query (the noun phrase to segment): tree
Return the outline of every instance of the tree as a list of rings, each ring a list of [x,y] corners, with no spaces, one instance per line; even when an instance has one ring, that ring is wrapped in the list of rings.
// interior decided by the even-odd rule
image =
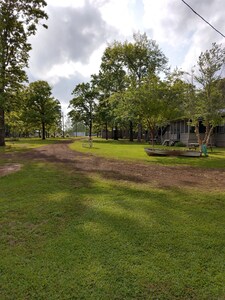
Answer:
[[[175,104],[175,93],[172,92],[173,88],[166,81],[162,81],[159,77],[155,76],[154,77],[150,76],[149,78],[145,77],[141,85],[137,87],[133,94],[133,101],[135,101],[136,107],[136,111],[142,121],[144,125],[146,125],[150,134],[150,138],[153,144],[154,142],[156,129],[161,126],[166,124],[171,116],[171,112],[174,110]]]
[[[124,43],[116,42],[107,47],[102,58],[100,75],[101,81],[101,86],[107,87],[107,93],[103,92],[105,96],[100,104],[105,112],[106,103],[109,109],[111,117],[114,113],[115,126],[118,120],[125,120],[129,123],[130,141],[133,141],[133,128],[134,122],[138,123],[138,114],[135,108],[135,99],[133,99],[133,93],[128,92],[130,90],[138,88],[142,83],[143,78],[152,76],[153,77],[160,72],[166,70],[167,59],[161,51],[155,41],[148,39],[146,34],[135,33],[133,36],[134,42],[125,41]],[[128,97],[130,94],[130,102]],[[108,116],[104,113],[104,117]]]
[[[92,133],[92,129],[94,116],[96,105],[96,98],[97,92],[93,86],[92,83],[81,83],[76,86],[72,93],[74,97],[70,102],[70,103],[69,107],[73,109],[69,112],[69,115],[73,123],[80,122],[78,121],[83,121],[85,124],[89,129],[89,137],[91,140]]]
[[[225,100],[221,78],[222,80],[222,71],[225,65],[225,49],[220,45],[213,43],[211,49],[201,53],[197,62],[198,68],[198,74],[194,77],[196,81],[200,88],[194,91],[192,86],[191,93],[193,98],[189,100],[191,104],[186,111],[186,115],[191,121],[191,125],[195,127],[195,132],[200,146],[203,144],[208,144],[212,133],[215,127],[221,124],[222,120],[222,116],[221,112],[225,107]],[[205,131],[202,137],[199,130],[200,124],[201,122],[205,127]]]
[[[97,93],[97,98],[98,104],[96,109],[96,113],[95,120],[97,124],[98,128],[103,125],[106,133],[106,139],[108,139],[108,130],[109,126],[114,127],[115,128],[114,133],[114,139],[118,139],[117,130],[117,122],[118,120],[115,108],[117,102],[112,100],[114,95],[120,93],[120,91],[124,89],[125,81],[124,77],[126,72],[118,72],[120,73],[115,72],[115,73],[111,72],[111,67],[103,71],[101,69],[98,75],[94,75],[92,82],[94,83]]]
[[[45,139],[46,135],[46,126],[54,126],[60,123],[61,117],[61,107],[59,101],[52,97],[51,86],[45,81],[38,81],[30,83],[30,84],[27,90],[27,98],[25,110],[24,114],[24,118],[27,123],[34,125],[38,128],[42,128],[42,139]]]
[[[153,76],[157,75],[160,72],[164,72],[168,70],[167,66],[168,60],[154,40],[148,39],[146,33],[142,34],[138,32],[133,34],[134,43],[125,41],[123,48],[123,57],[125,65],[128,71],[129,75],[131,75],[132,80],[136,82],[137,85],[139,85],[144,77],[149,77],[150,73]]]
[[[94,83],[96,84],[98,91],[98,101],[97,118],[98,122],[103,123],[105,127],[106,135],[106,139],[108,139],[108,124],[115,128],[114,135],[114,139],[118,139],[117,128],[117,120],[114,109],[114,106],[110,99],[113,94],[120,92],[124,90],[127,84],[126,76],[126,72],[124,68],[123,51],[123,45],[120,43],[115,41],[115,42],[108,46],[105,50],[103,54],[99,72],[98,75],[93,76]]]
[[[24,68],[28,66],[29,52],[31,49],[31,45],[28,41],[28,38],[36,33],[37,27],[41,19],[47,19],[47,15],[42,9],[48,4],[43,0],[0,0],[0,146],[5,146],[5,110],[12,110],[13,106],[17,103],[16,93],[20,85],[27,79]]]
[[[133,88],[139,88],[143,82],[144,78],[148,78],[148,81],[151,77],[153,78],[161,72],[167,71],[167,64],[168,60],[154,40],[148,39],[146,33],[142,34],[138,32],[133,35],[134,42],[132,43],[126,41],[123,46],[124,48],[124,60]],[[130,125],[130,140],[132,141],[133,122],[137,121],[138,114],[135,110],[135,106],[131,104],[132,102],[133,97],[132,97],[130,105],[127,100],[127,105],[130,109],[129,115],[130,115],[129,123]],[[141,141],[141,124],[139,124],[143,121],[139,117],[138,126],[138,141]]]

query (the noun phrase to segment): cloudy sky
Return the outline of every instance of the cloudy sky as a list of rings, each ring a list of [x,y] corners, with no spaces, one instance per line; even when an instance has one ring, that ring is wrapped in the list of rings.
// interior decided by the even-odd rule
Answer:
[[[148,35],[149,39],[154,39],[169,60],[169,65],[173,68],[178,67],[188,71],[195,64],[200,53],[210,48],[213,42],[222,43],[225,47],[225,39],[214,30],[195,14],[180,0],[47,0],[48,5],[46,9],[49,16],[47,23],[48,30],[40,27],[37,34],[32,39],[33,49],[30,54],[30,66],[28,72],[30,82],[37,80],[47,80],[53,88],[53,95],[61,102],[64,113],[68,111],[69,100],[72,98],[71,93],[78,83],[89,81],[90,75],[98,72],[102,54],[108,43],[116,40],[120,41],[131,40],[133,33],[139,31]],[[223,34],[225,34],[224,0],[185,0],[189,5]]]

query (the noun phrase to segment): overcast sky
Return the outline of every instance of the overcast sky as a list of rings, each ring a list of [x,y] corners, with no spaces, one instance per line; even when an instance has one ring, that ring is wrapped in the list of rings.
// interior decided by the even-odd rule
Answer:
[[[195,64],[201,51],[211,48],[213,42],[222,43],[225,47],[225,39],[214,30],[195,14],[180,0],[47,0],[48,5],[46,9],[49,17],[47,30],[40,27],[37,34],[32,39],[33,48],[30,54],[30,66],[28,72],[30,82],[37,80],[47,80],[53,88],[53,95],[61,102],[64,112],[68,111],[69,100],[72,98],[71,93],[77,84],[83,82],[88,82],[91,74],[98,73],[101,57],[107,44],[115,40],[121,41],[132,40],[133,33],[139,31],[148,35],[149,39],[154,39],[169,60],[169,65],[173,68],[178,67],[188,71]],[[190,6],[221,32],[225,35],[224,0],[185,0]]]

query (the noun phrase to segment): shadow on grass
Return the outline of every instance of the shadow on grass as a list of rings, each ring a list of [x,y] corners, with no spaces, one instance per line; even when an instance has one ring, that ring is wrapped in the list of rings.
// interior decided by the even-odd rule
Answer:
[[[44,140],[40,138],[19,138],[18,140],[14,140],[6,139],[6,144],[14,144],[12,145],[21,144],[35,144],[42,145],[53,144],[59,142],[63,142],[67,141],[67,140],[71,142],[72,140],[72,139],[54,138],[47,138]]]
[[[2,194],[0,211],[1,231],[1,287],[0,294],[2,298],[19,299],[184,299],[218,299],[224,295],[224,239],[225,233],[224,194],[207,195],[203,193],[193,193],[179,189],[155,190],[140,185],[122,184],[116,182],[87,177],[83,174],[60,171],[48,163],[28,163],[21,172],[2,178],[0,184]]]

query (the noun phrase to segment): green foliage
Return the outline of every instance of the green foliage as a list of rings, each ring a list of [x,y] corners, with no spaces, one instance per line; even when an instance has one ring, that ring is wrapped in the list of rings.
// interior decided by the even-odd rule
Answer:
[[[150,76],[150,78],[146,78],[139,87],[137,87],[135,95],[135,102],[137,103],[136,110],[141,117],[143,123],[143,120],[148,126],[149,130],[154,130],[157,124],[159,125],[164,124],[167,120],[165,112],[168,106],[168,102],[166,96],[167,91],[167,87],[165,83],[160,80],[159,78]]]
[[[11,111],[6,114],[6,123],[12,136],[14,136],[14,137],[19,135],[25,131],[25,125],[22,119],[22,111]]]
[[[70,106],[69,107],[73,109],[69,112],[69,115],[74,125],[78,122],[84,122],[87,127],[88,125],[89,129],[89,136],[93,135],[92,134],[92,128],[93,122],[96,106],[96,100],[97,92],[93,85],[89,83],[82,83],[77,85],[72,93],[74,97],[70,102]]]
[[[27,78],[24,68],[28,66],[29,52],[31,49],[31,45],[28,40],[28,37],[36,33],[38,23],[42,19],[47,19],[47,15],[42,9],[48,4],[43,0],[33,0],[29,1],[21,0],[9,0],[5,1],[1,0],[0,3],[0,146],[4,145],[5,124],[4,115],[4,111],[12,108],[17,102],[16,94],[19,88]]]
[[[113,72],[112,74],[110,65],[109,68],[104,61],[104,64],[102,61],[101,69],[98,75],[93,75],[92,78],[93,85],[94,85],[97,92],[97,100],[98,102],[96,108],[95,122],[97,123],[97,126],[105,126],[106,132],[107,130],[108,124],[112,123],[113,125],[115,116],[114,113],[112,106],[110,102],[110,98],[117,89],[117,77],[113,78]],[[123,80],[122,77],[121,80]],[[107,53],[107,48],[106,51]]]
[[[0,84],[1,97],[3,92],[9,94],[13,91],[17,91],[19,84],[23,83],[26,78],[26,74],[24,68],[28,66],[29,51],[31,50],[31,45],[28,41],[28,37],[35,34],[39,20],[42,19],[47,19],[47,14],[43,11],[43,7],[47,5],[44,0],[20,1],[9,0],[0,2],[0,54],[1,61],[0,68],[1,79]],[[0,107],[8,107],[8,103],[3,103],[1,100]]]
[[[118,102],[117,109],[120,110],[120,114],[123,119],[131,120],[137,123],[142,123],[142,125],[146,126],[151,134],[151,138],[153,141],[155,131],[161,126],[165,125],[171,120],[181,115],[181,107],[180,103],[182,94],[182,86],[179,81],[165,80],[163,81],[158,77],[150,73],[141,79],[141,83],[137,85],[135,81],[123,94],[123,95]]]
[[[123,52],[124,54],[124,48],[123,44],[118,42],[114,42],[106,48],[104,52],[102,57],[102,61],[100,67],[99,77],[100,77],[102,85],[106,88],[105,90],[108,94],[112,94],[114,92],[120,91],[124,90],[124,89],[126,85],[126,74],[124,57]]]
[[[95,77],[98,79],[97,84],[100,93],[99,100],[98,113],[99,121],[106,125],[109,121],[114,128],[118,124],[125,127],[129,123],[131,127],[130,131],[132,134],[133,124],[137,125],[140,122],[144,123],[146,121],[141,119],[141,115],[138,107],[139,101],[136,89],[142,85],[146,77],[153,77],[161,71],[165,71],[166,69],[167,60],[165,56],[159,48],[155,41],[148,39],[146,34],[135,33],[133,37],[135,41],[131,42],[126,41],[123,43],[115,42],[107,47],[103,55],[99,75]]]
[[[193,72],[191,82],[185,82],[182,77],[187,73],[177,70],[171,73],[167,73],[167,59],[161,51],[155,41],[149,40],[145,34],[136,33],[134,36],[134,42],[115,42],[107,47],[103,55],[99,74],[93,77],[96,88],[98,92],[98,104],[96,117],[96,121],[104,125],[106,129],[109,124],[114,128],[121,127],[127,127],[130,123],[130,133],[133,133],[133,127],[141,123],[149,129],[153,138],[158,126],[166,125],[168,122],[178,118],[184,118],[188,120],[190,125],[195,126],[195,130],[199,143],[208,143],[209,139],[214,127],[221,124],[222,120],[222,113],[225,107],[225,100],[224,83],[221,77],[221,71],[224,65],[225,59],[225,51],[221,46],[214,43],[211,49],[200,55],[198,63],[199,70],[199,74],[194,76]],[[200,120],[206,128],[205,136],[203,140],[199,133],[199,124]],[[163,71],[167,75],[164,80],[159,79],[158,73]],[[194,77],[198,85],[197,88],[194,84]]]
[[[30,84],[27,90],[26,97],[26,101],[24,109],[23,117],[27,124],[36,125],[36,130],[42,127],[42,138],[45,139],[46,133],[46,126],[52,127],[56,128],[61,126],[61,107],[59,101],[52,97],[51,86],[45,81],[38,81],[30,83]]]
[[[148,74],[155,75],[161,72],[165,72],[167,69],[167,64],[168,60],[167,59],[154,40],[148,39],[146,33],[142,34],[138,32],[133,35],[134,42],[132,43],[126,41],[123,46],[123,56],[124,64],[127,69],[129,74],[132,78],[134,80],[140,85],[142,78],[150,75]]]
[[[201,53],[199,57],[198,64],[198,73],[195,77],[197,84],[200,85],[200,89],[196,91],[193,86],[190,86],[189,100],[188,102],[189,104],[185,111],[186,115],[192,122],[192,126],[195,126],[195,131],[198,138],[199,143],[208,143],[214,127],[220,125],[222,121],[222,116],[221,112],[225,107],[225,99],[223,91],[223,85],[221,79],[221,72],[225,65],[225,49],[220,45],[213,43],[211,49]],[[202,138],[199,133],[199,123],[200,119],[206,129],[204,137]]]

